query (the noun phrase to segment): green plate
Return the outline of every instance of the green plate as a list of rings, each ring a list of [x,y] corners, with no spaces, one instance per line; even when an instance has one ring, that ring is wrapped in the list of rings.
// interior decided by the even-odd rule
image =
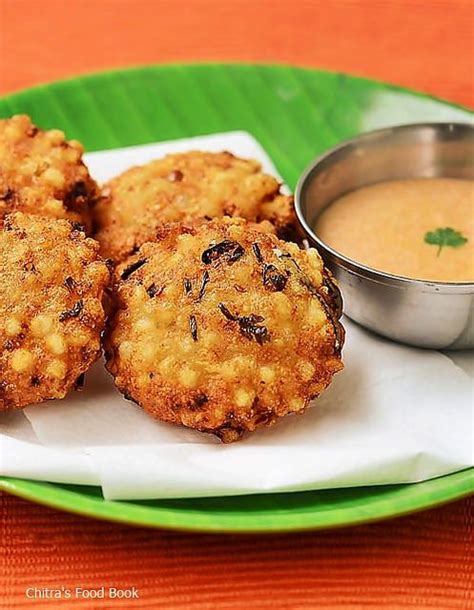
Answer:
[[[370,129],[402,123],[451,120],[472,122],[472,115],[468,110],[419,94],[380,83],[341,74],[281,66],[239,65],[213,65],[155,66],[97,74],[29,89],[0,99],[0,116],[5,117],[15,113],[27,113],[43,128],[62,128],[69,137],[81,140],[89,151],[233,130],[245,130],[254,135],[268,152],[287,183],[293,188],[299,175],[312,158],[341,140]],[[421,483],[307,492],[206,499],[123,502],[103,500],[100,488],[55,484],[7,478],[0,479],[0,488],[28,499],[62,509],[94,517],[148,526],[205,531],[247,532],[254,531],[284,531],[333,527],[361,523],[408,513],[465,496],[474,491],[474,468]]]

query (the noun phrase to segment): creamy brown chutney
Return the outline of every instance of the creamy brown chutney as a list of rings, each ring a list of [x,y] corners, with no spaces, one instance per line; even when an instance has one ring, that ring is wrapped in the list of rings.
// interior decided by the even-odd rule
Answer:
[[[355,261],[378,270],[411,278],[448,282],[459,282],[474,281],[474,181],[443,178],[422,178],[388,181],[361,188],[343,196],[327,207],[316,221],[315,232],[330,247]]]

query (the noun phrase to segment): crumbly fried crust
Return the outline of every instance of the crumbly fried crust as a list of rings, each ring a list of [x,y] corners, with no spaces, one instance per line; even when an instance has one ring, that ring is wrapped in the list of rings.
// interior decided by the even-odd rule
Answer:
[[[10,213],[17,211],[54,218],[66,219],[82,223],[88,232],[91,227],[90,208],[97,197],[98,190],[82,160],[83,147],[78,141],[66,141],[63,132],[56,130],[43,131],[34,125],[28,116],[18,115],[11,118],[0,121],[0,219]]]
[[[48,399],[64,397],[77,380],[100,355],[100,338],[105,319],[102,300],[104,290],[109,280],[109,271],[98,255],[98,245],[94,240],[86,238],[80,227],[63,220],[53,220],[16,212],[6,217],[0,230],[0,410],[17,408]]]
[[[138,253],[117,267],[115,278],[115,312],[109,320],[106,341],[107,366],[120,390],[157,418],[213,433],[225,442],[238,440],[244,432],[275,421],[288,413],[302,413],[312,398],[318,396],[330,382],[333,374],[342,368],[341,351],[344,334],[339,319],[341,312],[340,295],[316,250],[301,251],[296,244],[286,243],[240,219],[222,218],[198,226],[169,226],[162,230],[158,242],[145,244]]]
[[[212,218],[224,216],[241,217],[253,222],[267,220],[273,223],[280,238],[296,239],[297,225],[293,207],[293,198],[280,194],[280,185],[274,177],[262,173],[260,164],[253,160],[240,159],[228,152],[214,153],[194,151],[186,153],[173,154],[140,167],[131,168],[105,185],[102,192],[103,196],[94,210],[96,237],[101,244],[103,256],[119,261],[123,260],[145,242],[154,240],[158,227],[162,224],[172,222],[191,222],[199,218]]]

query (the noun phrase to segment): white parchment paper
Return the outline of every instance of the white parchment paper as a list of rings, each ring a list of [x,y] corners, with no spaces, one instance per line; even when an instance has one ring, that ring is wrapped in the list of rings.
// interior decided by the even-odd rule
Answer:
[[[152,420],[137,406],[124,400],[116,390],[102,363],[97,363],[88,374],[85,391],[71,394],[67,399],[30,407],[21,412],[0,414],[0,474],[57,482],[101,485],[106,499],[173,498],[272,492],[419,481],[473,466],[473,399],[474,354],[470,352],[448,355],[398,345],[369,333],[346,319],[347,340],[344,352],[345,369],[337,375],[330,387],[303,416],[289,416],[272,428],[261,430],[232,445],[224,446],[211,436]],[[86,158],[93,174],[98,180],[105,180],[134,164],[139,164],[169,152],[192,149],[223,150],[261,160],[266,170],[276,173],[268,157],[255,140],[245,133],[231,133],[91,154]]]

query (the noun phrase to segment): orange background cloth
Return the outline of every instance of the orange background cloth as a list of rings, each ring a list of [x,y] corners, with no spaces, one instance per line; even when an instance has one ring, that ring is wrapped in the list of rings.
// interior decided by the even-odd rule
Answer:
[[[49,606],[207,610],[265,609],[383,608],[473,608],[472,535],[472,500],[466,500],[417,515],[373,525],[327,532],[273,536],[207,536],[161,532],[109,524],[61,513],[5,495],[0,496],[1,544],[0,609],[42,605],[41,600],[26,600],[26,587],[138,587],[139,601],[43,602]],[[473,78],[473,2],[469,0],[45,0],[0,0],[0,94],[53,79],[115,66],[174,61],[227,60],[281,62],[346,71],[415,88],[471,107],[474,101]]]
[[[111,67],[159,62],[213,60],[279,62],[344,71],[411,87],[467,105],[473,105],[473,0],[0,0],[0,93],[67,76]]]

